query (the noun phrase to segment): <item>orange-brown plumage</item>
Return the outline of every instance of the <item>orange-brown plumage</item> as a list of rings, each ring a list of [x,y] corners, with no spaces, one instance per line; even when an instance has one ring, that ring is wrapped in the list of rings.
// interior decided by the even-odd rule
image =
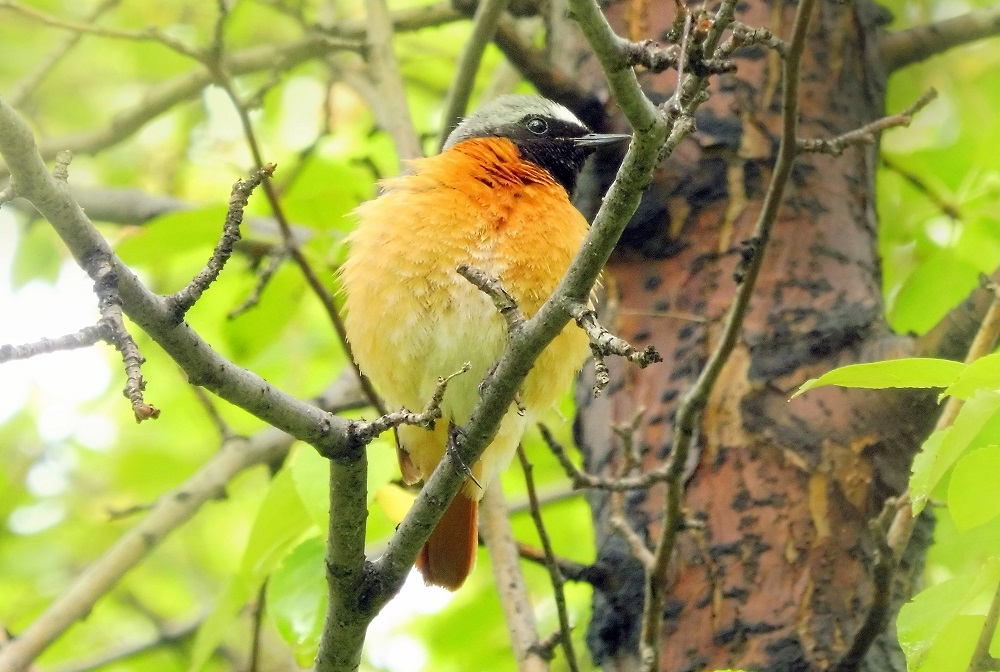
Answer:
[[[349,238],[350,254],[340,272],[347,299],[345,324],[356,360],[392,407],[422,408],[432,396],[438,377],[456,372],[468,361],[472,371],[451,381],[442,402],[443,420],[432,430],[405,425],[398,428],[400,467],[407,483],[428,477],[444,454],[448,424],[464,425],[478,398],[478,384],[505,348],[508,328],[488,297],[455,272],[458,265],[469,264],[499,279],[526,316],[533,315],[556,287],[588,230],[586,220],[571,204],[565,187],[546,169],[524,158],[516,142],[504,137],[470,137],[431,157],[411,162],[412,173],[385,181],[382,196],[357,208],[358,226]],[[568,325],[541,354],[521,387],[520,399],[527,412],[521,415],[511,406],[494,440],[471,470],[483,488],[509,463],[528,421],[551,407],[570,384],[589,350],[586,335],[574,325]],[[457,589],[471,569],[476,546],[475,507],[483,492],[468,479],[423,549],[418,564],[427,582]]]

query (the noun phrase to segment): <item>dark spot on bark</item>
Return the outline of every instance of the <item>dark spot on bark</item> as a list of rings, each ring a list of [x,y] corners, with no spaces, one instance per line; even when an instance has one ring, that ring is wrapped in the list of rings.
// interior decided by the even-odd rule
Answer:
[[[676,597],[667,598],[663,608],[663,617],[664,621],[674,620],[679,617],[685,605],[684,601]]]
[[[645,277],[643,284],[644,289],[647,291],[655,291],[659,287],[662,282],[662,278],[656,275],[650,274]]]
[[[636,332],[633,336],[633,342],[640,342],[648,340],[651,336],[651,332],[647,329],[643,329]]]
[[[726,590],[722,593],[724,598],[736,600],[742,604],[745,604],[749,598],[751,591],[745,588],[735,587]]]
[[[664,300],[660,300],[655,303],[653,308],[656,313],[665,313],[670,310],[670,306],[669,301]]]
[[[693,334],[695,330],[695,326],[689,323],[682,326],[678,331],[678,340],[684,340],[688,338]]]
[[[765,651],[769,656],[767,663],[762,669],[766,669],[770,672],[809,672],[810,667],[806,660],[806,654],[798,638],[794,634],[771,641],[765,645]]]
[[[664,404],[668,404],[674,401],[677,397],[679,393],[677,389],[666,389],[662,394],[661,393],[660,402]]]
[[[730,508],[738,512],[743,512],[750,508],[751,502],[751,497],[749,491],[744,488],[740,488],[733,497],[730,504]]]

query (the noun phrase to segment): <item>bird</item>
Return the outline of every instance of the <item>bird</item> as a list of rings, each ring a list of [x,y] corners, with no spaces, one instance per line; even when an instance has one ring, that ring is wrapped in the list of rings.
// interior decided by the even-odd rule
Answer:
[[[445,453],[449,426],[460,427],[467,421],[479,396],[478,386],[505,349],[508,339],[507,325],[489,297],[456,272],[464,263],[497,278],[527,318],[535,314],[555,289],[588,232],[588,222],[569,200],[584,162],[598,147],[626,140],[630,135],[594,133],[564,106],[535,95],[507,95],[496,98],[462,120],[448,136],[440,154],[412,160],[404,174],[381,182],[380,195],[355,209],[356,226],[347,238],[348,254],[338,273],[344,297],[344,327],[355,361],[390,406],[421,410],[432,397],[438,380],[470,365],[469,372],[450,381],[440,405],[442,416],[432,429],[404,424],[397,428],[397,455],[403,480],[410,485],[428,477]],[[519,398],[502,419],[497,435],[483,453],[420,552],[416,564],[427,584],[458,590],[473,568],[477,544],[477,509],[484,490],[511,461],[527,425],[553,405],[573,381],[590,351],[587,334],[570,322],[543,351],[520,387]]]

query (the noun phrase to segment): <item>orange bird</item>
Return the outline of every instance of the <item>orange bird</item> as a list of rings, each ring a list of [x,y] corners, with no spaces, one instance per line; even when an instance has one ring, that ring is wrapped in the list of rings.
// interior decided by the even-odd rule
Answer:
[[[531,317],[555,289],[582,242],[589,225],[569,200],[583,162],[596,147],[629,138],[625,135],[594,134],[565,107],[536,96],[504,96],[463,120],[451,133],[440,155],[411,161],[409,173],[384,182],[382,195],[356,209],[358,225],[349,238],[350,252],[339,274],[346,294],[346,329],[357,363],[392,407],[423,408],[432,396],[438,379],[471,364],[470,373],[451,380],[442,403],[443,420],[432,430],[406,425],[398,427],[398,456],[403,479],[409,484],[428,477],[445,453],[448,424],[464,425],[477,401],[479,383],[503,351],[508,339],[507,325],[489,298],[455,271],[460,264],[468,264],[498,278],[525,315]],[[525,380],[519,394],[525,413],[510,407],[494,440],[470,470],[483,489],[511,460],[528,422],[552,406],[572,381],[589,351],[587,335],[570,323],[542,353]],[[484,492],[468,478],[422,549],[417,564],[426,582],[456,590],[471,572],[477,545],[476,505]]]

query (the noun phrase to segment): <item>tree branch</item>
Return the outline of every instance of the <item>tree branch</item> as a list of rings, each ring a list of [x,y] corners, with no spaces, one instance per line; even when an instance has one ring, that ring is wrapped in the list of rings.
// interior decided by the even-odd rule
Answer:
[[[533,468],[526,455],[522,445],[518,445],[517,454],[524,475],[527,493],[530,504],[529,510],[541,543],[545,558],[545,565],[548,569],[558,616],[561,643],[567,660],[567,664],[571,672],[578,672],[579,668],[573,646],[571,632],[572,628],[569,619],[565,598],[564,585],[565,581],[555,557],[551,542],[544,524],[532,474]]]
[[[497,29],[498,24],[507,4],[507,0],[482,0],[478,3],[472,22],[472,30],[460,55],[451,84],[445,98],[441,129],[438,140],[438,148],[442,148],[448,136],[465,114],[484,50],[491,41]]]
[[[521,672],[546,672],[549,668],[548,661],[535,652],[539,640],[537,625],[518,560],[519,552],[510,527],[507,510],[499,482],[495,481],[487,487],[479,508],[480,534],[489,552],[494,579],[517,668]]]
[[[955,47],[967,44],[971,42],[1000,34],[1000,4],[992,7],[975,10],[963,15],[934,23],[886,34],[880,42],[883,63],[888,73],[919,62]]]
[[[121,142],[135,133],[150,121],[184,101],[197,97],[202,90],[214,81],[214,75],[200,65],[189,72],[148,88],[139,104],[115,115],[107,126],[53,138],[41,139],[38,149],[44,160],[51,160],[59,151],[68,150],[76,154],[93,154]],[[312,34],[295,41],[248,48],[233,52],[222,59],[225,69],[233,77],[272,69],[279,65],[282,70],[289,70],[302,63],[324,57],[333,52],[345,50],[356,50],[362,45],[367,33],[365,20],[345,20],[321,33]],[[391,14],[392,24],[400,33],[462,20],[465,16],[447,2],[397,11]],[[0,166],[0,177],[9,174],[9,167]]]

